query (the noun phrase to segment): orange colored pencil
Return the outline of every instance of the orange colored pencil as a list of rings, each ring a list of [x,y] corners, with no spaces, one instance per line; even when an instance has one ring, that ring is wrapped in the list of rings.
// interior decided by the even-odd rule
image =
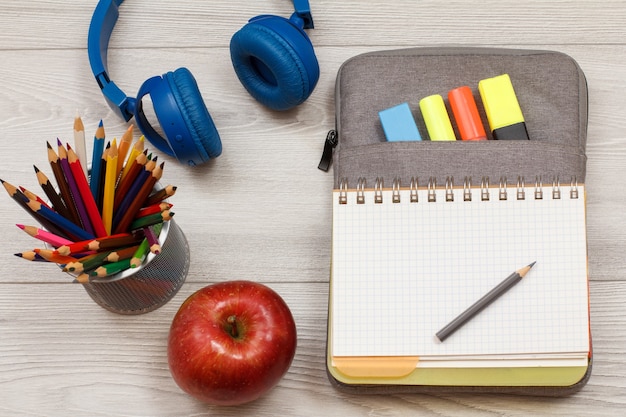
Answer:
[[[123,134],[118,147],[117,177],[121,174],[127,154],[131,146],[133,139],[133,125],[131,124],[127,129],[125,133]]]
[[[38,254],[42,257],[50,262],[53,262],[59,264],[63,264],[63,265],[68,263],[77,261],[76,257],[66,256],[55,253],[55,251],[47,249],[34,249],[34,252]]]

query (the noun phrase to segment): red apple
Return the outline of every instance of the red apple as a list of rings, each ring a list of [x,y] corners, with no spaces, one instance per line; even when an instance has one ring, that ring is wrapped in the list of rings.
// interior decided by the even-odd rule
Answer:
[[[229,281],[208,286],[194,293],[182,304],[171,325],[168,341],[168,360],[171,373],[177,384],[185,391],[197,399],[216,405],[236,405],[255,400],[278,383],[290,366],[296,350],[297,338],[295,323],[287,304],[277,293],[265,285],[248,281]]]

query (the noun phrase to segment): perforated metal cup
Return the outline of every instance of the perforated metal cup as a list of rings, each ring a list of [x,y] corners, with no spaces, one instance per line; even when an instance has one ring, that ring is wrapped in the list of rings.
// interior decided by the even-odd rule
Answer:
[[[185,281],[189,266],[190,254],[188,243],[182,231],[177,225],[173,219],[164,222],[158,239],[162,249],[158,255],[150,253],[144,263],[139,268],[131,268],[96,282],[84,283],[84,288],[94,301],[102,307],[115,313],[132,315],[150,312],[166,304],[178,291]]]

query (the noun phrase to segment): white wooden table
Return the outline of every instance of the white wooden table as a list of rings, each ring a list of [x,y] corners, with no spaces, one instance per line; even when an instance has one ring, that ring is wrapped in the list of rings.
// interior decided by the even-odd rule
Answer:
[[[622,0],[588,1],[437,1],[383,0],[310,1],[317,30],[310,32],[323,73],[312,97],[296,110],[278,114],[263,108],[246,94],[231,68],[228,47],[231,35],[253,16],[266,13],[288,16],[292,11],[290,1],[198,1],[127,0],[112,38],[109,62],[111,75],[128,94],[134,95],[144,79],[186,65],[195,76],[224,142],[223,156],[199,169],[187,169],[164,156],[167,182],[180,186],[175,198],[176,220],[187,236],[191,249],[191,266],[185,285],[171,302],[152,313],[132,317],[113,314],[94,304],[81,287],[50,265],[24,262],[12,254],[32,247],[31,239],[14,225],[30,219],[8,196],[1,197],[0,224],[3,239],[0,260],[0,416],[118,416],[249,415],[259,416],[526,415],[619,415],[626,404],[626,192],[623,187],[626,164],[626,9]],[[509,396],[441,395],[354,396],[336,391],[325,377],[325,347],[329,268],[332,176],[317,169],[326,132],[334,126],[334,81],[340,63],[359,53],[373,50],[436,45],[496,46],[561,50],[577,60],[587,75],[589,87],[588,172],[588,232],[594,367],[591,380],[580,393],[565,399],[523,398]],[[89,138],[103,118],[108,137],[120,137],[127,127],[106,105],[90,72],[85,41],[95,0],[35,0],[27,2],[0,0],[0,97],[1,179],[33,189],[37,187],[32,164],[48,169],[44,141],[72,140],[73,119],[77,112],[82,116]],[[292,367],[276,388],[256,402],[237,408],[214,408],[198,402],[181,391],[170,377],[166,355],[166,341],[171,320],[182,300],[206,284],[233,279],[261,281],[278,291],[289,304],[296,319],[299,345]]]

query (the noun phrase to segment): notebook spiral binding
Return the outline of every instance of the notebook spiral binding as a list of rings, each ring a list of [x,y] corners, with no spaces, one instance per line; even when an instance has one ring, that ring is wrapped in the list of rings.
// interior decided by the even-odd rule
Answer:
[[[489,177],[482,177],[479,187],[472,185],[472,177],[465,177],[462,186],[462,192],[463,201],[472,201],[473,195],[472,190],[480,188],[480,201],[489,201],[493,194],[497,194],[498,200],[507,200],[510,194],[514,194],[517,200],[526,200],[527,189],[524,177],[518,177],[515,185],[508,184],[506,177],[501,177],[497,187],[491,187]],[[550,184],[543,183],[541,176],[535,178],[533,197],[537,200],[544,200],[544,189],[548,187],[553,199],[561,199],[563,187],[559,177],[555,177]],[[365,192],[373,189],[367,187],[367,180],[362,177],[357,179],[356,192],[356,204],[365,204]],[[437,181],[435,177],[430,177],[425,187],[426,191],[427,202],[437,202]],[[374,204],[383,204],[384,178],[377,177],[373,188],[374,194]],[[420,188],[418,177],[412,177],[409,186],[409,201],[417,204],[420,200],[418,191]],[[444,187],[445,192],[444,196],[445,202],[453,202],[455,198],[455,186],[453,177],[447,177]],[[339,181],[339,204],[348,204],[349,183],[346,177]],[[391,199],[392,203],[401,203],[401,182],[399,178],[394,178],[391,189],[392,193]],[[576,177],[572,177],[569,186],[569,199],[579,199],[579,185]]]

